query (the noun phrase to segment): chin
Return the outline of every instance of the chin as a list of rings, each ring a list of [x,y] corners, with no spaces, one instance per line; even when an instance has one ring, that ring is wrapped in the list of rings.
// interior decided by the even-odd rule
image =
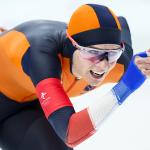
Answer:
[[[99,80],[95,81],[92,80],[92,82],[90,79],[89,84],[92,86],[96,86],[100,84],[100,82],[101,84],[103,80]]]

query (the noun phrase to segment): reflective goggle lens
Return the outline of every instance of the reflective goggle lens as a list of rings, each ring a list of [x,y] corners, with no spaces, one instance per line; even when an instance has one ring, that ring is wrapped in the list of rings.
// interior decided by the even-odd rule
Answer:
[[[82,57],[89,60],[93,61],[98,59],[101,60],[107,57],[107,58],[110,63],[115,61],[118,60],[121,55],[123,51],[123,48],[118,49],[114,50],[101,50],[93,49],[79,46],[81,47],[77,48],[79,49]]]

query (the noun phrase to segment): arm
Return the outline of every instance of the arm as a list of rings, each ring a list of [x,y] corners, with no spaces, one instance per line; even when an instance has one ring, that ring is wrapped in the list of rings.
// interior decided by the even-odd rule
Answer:
[[[84,139],[92,133],[93,133],[94,128],[88,113],[87,109],[84,110],[80,112],[75,113],[74,109],[70,101],[63,88],[60,80],[61,72],[61,64],[56,50],[55,41],[53,41],[53,44],[49,44],[49,46],[47,47],[41,45],[36,46],[32,45],[30,49],[26,52],[22,61],[23,68],[25,73],[28,74],[36,88],[37,94],[38,97],[42,108],[48,121],[55,131],[58,136],[67,144],[72,147],[78,144]],[[41,43],[41,41],[38,42]]]
[[[84,141],[86,139],[95,133],[99,128],[104,119],[108,116],[116,106],[118,106],[123,103],[128,96],[141,86],[144,82],[146,78],[145,77],[139,70],[134,63],[134,58],[136,57],[133,57],[131,62],[125,74],[121,80],[117,85],[113,87],[113,89],[100,99],[102,100],[97,99],[93,100],[93,104],[87,108],[79,112],[74,112],[74,110],[71,104],[69,99],[66,95],[63,89],[59,80],[57,79],[51,78],[41,81],[37,86],[37,91],[40,102],[43,109],[49,122],[53,127],[55,131],[58,135],[68,146],[73,147]],[[43,91],[47,93],[47,95],[44,99],[40,96]],[[146,53],[143,53],[138,55],[141,55],[139,56],[146,57]],[[132,77],[132,76],[134,72],[134,81]]]
[[[30,77],[36,88],[38,98],[39,98],[41,106],[43,110],[48,121],[55,131],[60,138],[67,144],[72,147],[80,143],[82,141],[79,141],[85,137],[93,132],[94,128],[90,119],[89,116],[87,109],[77,113],[75,113],[74,109],[71,103],[62,86],[60,79],[60,75],[61,71],[60,62],[58,57],[57,54],[53,53],[53,55],[50,53],[44,53],[47,51],[35,51],[31,49],[30,49],[26,55],[25,55],[28,65],[25,70]],[[25,61],[24,64],[26,64]],[[30,64],[29,62],[30,59]]]

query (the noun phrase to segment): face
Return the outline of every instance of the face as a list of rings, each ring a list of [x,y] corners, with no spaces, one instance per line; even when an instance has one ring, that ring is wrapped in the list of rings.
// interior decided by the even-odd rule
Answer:
[[[76,77],[85,79],[90,85],[95,86],[102,82],[108,73],[113,69],[116,64],[117,60],[113,61],[114,62],[109,62],[107,58],[104,57],[104,58],[97,61],[93,61],[86,59],[83,57],[82,56],[80,50],[77,49],[74,53],[73,55],[73,59],[72,70],[73,73]],[[110,44],[100,44],[96,45],[88,46],[91,48],[95,48],[100,50],[105,49],[110,50],[120,48],[120,45]]]

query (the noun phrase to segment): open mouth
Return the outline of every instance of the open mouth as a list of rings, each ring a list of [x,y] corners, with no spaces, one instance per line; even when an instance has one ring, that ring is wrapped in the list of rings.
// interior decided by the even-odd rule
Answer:
[[[93,78],[99,79],[102,78],[105,73],[104,72],[102,73],[97,72],[90,70],[90,74],[91,74]]]

